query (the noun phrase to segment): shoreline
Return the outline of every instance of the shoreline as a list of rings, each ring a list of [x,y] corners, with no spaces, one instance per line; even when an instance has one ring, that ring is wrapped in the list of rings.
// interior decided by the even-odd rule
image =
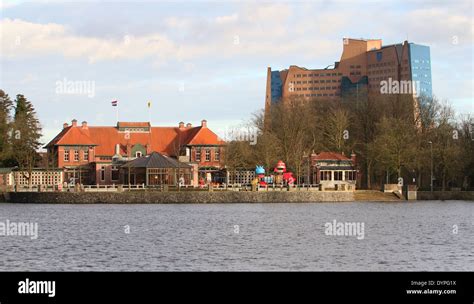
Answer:
[[[61,204],[202,204],[217,203],[221,204],[232,203],[301,203],[324,202],[350,202],[355,200],[353,192],[345,191],[285,192],[238,192],[234,191],[192,192],[169,192],[147,191],[133,191],[120,193],[94,192],[71,193],[63,192],[16,192],[7,193],[6,202],[14,203]]]
[[[453,200],[474,201],[474,191],[441,191],[437,192],[419,191],[417,195],[417,200],[406,200],[400,199],[393,194],[372,190],[356,190],[355,192],[349,191],[284,191],[273,192],[259,191],[255,192],[247,191],[188,191],[178,192],[142,191],[120,192],[12,192],[0,193],[0,203],[22,203],[45,204],[222,204],[245,203],[327,203],[350,202],[374,202],[397,203],[408,203],[427,200],[434,201],[446,201]]]

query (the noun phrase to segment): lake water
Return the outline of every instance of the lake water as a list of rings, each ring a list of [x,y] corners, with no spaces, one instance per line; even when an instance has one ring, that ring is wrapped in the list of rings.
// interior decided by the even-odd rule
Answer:
[[[423,202],[410,203],[376,203],[372,202],[293,204],[130,205],[66,205],[0,204],[0,222],[38,222],[38,239],[25,236],[0,236],[0,271],[183,271],[206,270],[219,271],[236,270],[343,271],[347,270],[408,271],[420,270],[433,271],[474,271],[474,202],[453,201],[439,202]],[[326,223],[353,222],[364,224],[364,238],[348,235],[326,235]]]

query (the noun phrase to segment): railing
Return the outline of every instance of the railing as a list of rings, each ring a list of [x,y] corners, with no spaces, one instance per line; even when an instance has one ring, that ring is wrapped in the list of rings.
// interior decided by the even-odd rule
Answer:
[[[141,184],[131,185],[125,184],[97,185],[67,185],[67,187],[55,185],[32,185],[31,187],[24,185],[17,186],[15,191],[20,192],[112,192],[135,191],[159,191],[164,192],[173,191],[171,192],[180,191],[254,191],[252,190],[261,191],[323,191],[321,184],[314,184],[286,185],[276,184],[262,185],[258,184],[253,186],[249,184],[230,184],[208,185],[198,185],[200,186],[186,185],[181,186],[173,185],[149,185]],[[344,185],[344,187],[340,186],[332,190],[344,191],[345,190],[354,190],[354,188]]]
[[[305,184],[297,185],[295,184],[291,185],[271,184],[269,185],[258,185],[257,190],[258,191],[320,191],[320,185],[318,184]]]

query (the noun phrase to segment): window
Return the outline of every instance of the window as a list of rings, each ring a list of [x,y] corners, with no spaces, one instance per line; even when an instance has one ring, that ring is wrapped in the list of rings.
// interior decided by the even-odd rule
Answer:
[[[195,157],[196,161],[201,161],[201,151],[200,149],[196,149],[196,155]]]
[[[382,59],[382,52],[377,52],[376,55],[376,59],[377,61],[381,61]]]
[[[334,171],[334,180],[336,180],[341,181],[342,179],[343,172],[341,171]]]
[[[136,151],[135,156],[137,158],[142,157],[142,152],[140,151]]]
[[[209,154],[211,154],[209,149],[206,149],[205,154],[205,159],[208,163],[211,159],[211,155]]]
[[[101,166],[100,169],[100,179],[101,181],[105,181],[105,173],[106,169],[105,171],[105,166]]]
[[[353,181],[357,180],[356,179],[356,171],[346,171],[346,180]]]
[[[83,157],[84,161],[88,161],[89,159],[89,152],[88,150],[84,150],[83,155]]]
[[[118,181],[119,179],[119,170],[117,166],[112,166],[111,173],[111,179],[114,181]]]
[[[214,152],[214,157],[215,161],[220,161],[220,150],[217,148]]]
[[[320,180],[331,180],[331,171],[321,171],[320,174]]]
[[[64,160],[65,162],[69,162],[69,150],[65,150],[64,153]]]
[[[79,150],[74,150],[74,161],[79,161]]]

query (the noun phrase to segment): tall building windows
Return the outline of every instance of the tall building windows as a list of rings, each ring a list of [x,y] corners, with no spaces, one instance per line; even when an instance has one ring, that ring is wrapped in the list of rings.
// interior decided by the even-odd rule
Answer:
[[[79,150],[74,150],[74,161],[79,161]]]
[[[83,151],[83,157],[84,161],[88,161],[89,159],[89,150],[87,149]]]
[[[215,161],[220,161],[220,152],[219,148],[216,148],[214,152],[214,157]]]
[[[376,59],[377,61],[381,61],[382,59],[382,52],[377,52],[376,55]]]
[[[211,160],[211,154],[210,149],[206,149],[205,152],[205,161],[208,162]]]
[[[70,158],[69,154],[69,150],[65,150],[64,153],[64,160],[65,162],[69,162]]]

